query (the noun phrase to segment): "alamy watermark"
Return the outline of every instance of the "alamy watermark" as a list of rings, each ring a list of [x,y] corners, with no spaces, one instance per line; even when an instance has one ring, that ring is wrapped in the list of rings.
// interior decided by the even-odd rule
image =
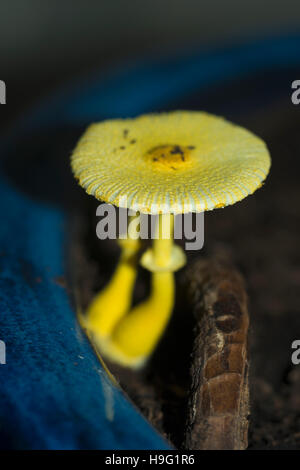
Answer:
[[[294,340],[291,346],[291,348],[295,350],[292,354],[291,356],[291,360],[294,365],[299,365],[300,363],[300,340]]]
[[[298,105],[300,102],[300,80],[294,80],[291,85],[291,88],[296,91],[293,91],[291,96],[291,100],[294,105]]]
[[[0,340],[0,365],[6,364],[6,346],[4,341]]]
[[[0,80],[0,104],[6,104],[6,85],[4,81],[2,80]]]
[[[96,214],[100,219],[96,227],[96,234],[99,239],[124,239],[128,238],[145,240],[150,239],[157,239],[158,235],[157,231],[158,215],[149,215],[132,210],[122,209],[117,210],[117,208],[111,204],[103,203],[97,207]],[[186,205],[182,208],[183,214],[178,214],[174,216],[174,240],[185,239],[185,250],[201,250],[204,244],[204,212],[192,213],[193,208]],[[168,218],[162,218],[162,238],[168,238]],[[164,207],[160,204],[159,209],[163,214],[169,214],[168,206]],[[151,206],[151,212],[158,213],[158,207]]]

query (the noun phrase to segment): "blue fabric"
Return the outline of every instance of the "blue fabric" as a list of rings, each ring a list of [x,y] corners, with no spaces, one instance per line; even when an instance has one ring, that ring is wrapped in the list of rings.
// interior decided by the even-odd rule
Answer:
[[[7,365],[0,365],[0,448],[49,449],[166,449],[170,447],[144,419],[108,377],[76,322],[74,310],[66,291],[54,281],[57,277],[64,275],[63,250],[66,243],[64,227],[65,212],[45,203],[38,202],[21,193],[3,174],[0,180],[0,339],[5,341],[7,349]],[[106,118],[131,116],[161,108],[173,99],[193,90],[207,87],[260,70],[277,66],[299,65],[300,36],[261,42],[213,52],[149,63],[132,64],[109,73],[104,77],[96,77],[71,85],[46,101],[17,123],[12,132],[2,140],[2,156],[7,157],[14,151],[15,141],[43,129],[59,128],[68,124],[87,124],[91,121]]]
[[[5,183],[2,178],[0,189],[0,209],[2,216],[0,235],[1,254],[0,259],[0,338],[6,342],[6,365],[0,365],[1,382],[0,393],[0,448],[43,449],[108,449],[153,448],[164,449],[169,447],[125,398],[119,389],[113,386],[87,341],[79,329],[66,291],[54,280],[63,274],[64,214],[47,206],[36,203]]]

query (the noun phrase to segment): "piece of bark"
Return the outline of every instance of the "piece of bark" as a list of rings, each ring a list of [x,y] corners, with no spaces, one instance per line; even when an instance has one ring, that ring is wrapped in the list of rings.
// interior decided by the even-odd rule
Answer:
[[[230,449],[241,450],[247,448],[248,440],[249,392],[248,385],[248,333],[249,319],[247,305],[247,298],[242,277],[238,272],[223,262],[212,260],[199,260],[188,269],[185,278],[188,295],[196,321],[196,332],[192,356],[191,379],[192,380],[189,401],[185,445],[187,449]]]

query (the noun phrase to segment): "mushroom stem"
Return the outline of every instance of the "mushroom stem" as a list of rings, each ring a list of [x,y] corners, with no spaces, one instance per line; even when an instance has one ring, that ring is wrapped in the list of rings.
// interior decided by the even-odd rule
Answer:
[[[174,304],[175,281],[173,272],[169,269],[173,240],[173,216],[168,214],[159,216],[158,229],[158,238],[154,241],[153,252],[153,261],[152,288],[150,297],[136,307],[118,322],[110,338],[106,343],[102,345],[102,352],[110,359],[121,364],[129,367],[136,368],[144,364],[153,351],[164,331],[170,317]]]
[[[132,239],[128,230],[128,238],[123,240],[118,240],[121,247],[121,255],[116,269],[109,283],[93,300],[88,308],[85,318],[85,326],[94,332],[96,336],[106,337],[111,334],[115,326],[126,313],[129,309],[131,304],[132,294],[137,273],[137,265],[138,261],[137,256],[140,246],[140,239]]]
[[[170,317],[174,302],[174,295],[175,285],[173,273],[165,272],[161,273],[154,273],[152,277],[152,290],[150,298],[144,302],[138,305],[118,323],[113,333],[110,341],[102,350],[105,355],[113,361],[128,367],[137,368],[143,365],[153,351],[156,345],[163,333]]]
[[[163,214],[158,216],[159,217],[156,229],[157,233],[153,243],[153,252],[154,262],[158,267],[162,268],[168,265],[171,255],[173,243],[173,238],[174,216],[171,214]]]

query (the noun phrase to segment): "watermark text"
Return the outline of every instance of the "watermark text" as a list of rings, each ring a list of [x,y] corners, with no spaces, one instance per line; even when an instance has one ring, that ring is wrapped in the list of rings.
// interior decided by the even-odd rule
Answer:
[[[6,346],[4,341],[0,340],[0,365],[6,364]]]
[[[97,207],[96,214],[100,219],[96,226],[96,235],[100,240],[111,239],[124,239],[128,238],[145,240],[158,238],[157,223],[158,225],[158,215],[149,215],[126,209],[118,209],[111,204],[103,203]],[[185,250],[199,250],[203,248],[204,242],[204,212],[195,213],[190,212],[182,214],[179,214],[174,217],[174,240],[185,240]],[[163,218],[161,231],[163,239],[168,238],[170,232],[168,226],[170,222],[170,218]],[[168,214],[167,209],[164,213]]]
[[[6,85],[4,81],[2,80],[0,80],[0,104],[6,104]]]

